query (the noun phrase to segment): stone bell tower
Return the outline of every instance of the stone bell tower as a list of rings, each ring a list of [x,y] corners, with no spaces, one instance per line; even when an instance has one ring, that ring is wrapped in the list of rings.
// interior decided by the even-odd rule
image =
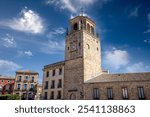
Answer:
[[[65,63],[64,82],[64,99],[84,99],[84,93],[83,89],[84,81],[88,80],[102,73],[101,64],[101,51],[99,35],[97,33],[96,35],[95,27],[96,25],[94,21],[89,18],[85,16],[78,16],[70,20],[70,30],[66,32],[66,36],[65,55]]]

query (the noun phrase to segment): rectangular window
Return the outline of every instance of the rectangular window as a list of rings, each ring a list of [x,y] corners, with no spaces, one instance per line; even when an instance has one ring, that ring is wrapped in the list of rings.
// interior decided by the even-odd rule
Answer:
[[[55,76],[55,70],[53,70],[52,75],[53,76]]]
[[[47,99],[47,92],[45,92],[44,95],[44,99]]]
[[[63,74],[62,73],[62,68],[59,68],[59,75]]]
[[[6,91],[8,91],[10,87],[10,85],[6,85],[5,90]]]
[[[24,84],[24,89],[27,89],[27,84]]]
[[[95,99],[95,100],[100,98],[99,93],[99,89],[98,88],[94,88],[93,91],[93,99]]]
[[[31,83],[30,88],[33,89],[33,84],[32,85]]]
[[[19,90],[21,88],[21,84],[18,84],[17,87]]]
[[[52,91],[50,97],[50,99],[54,99],[54,91]]]
[[[123,99],[128,99],[128,91],[126,87],[125,87],[123,88],[122,89],[122,93]]]
[[[139,99],[145,99],[144,90],[144,88],[142,87],[138,87],[138,95]]]
[[[49,77],[49,71],[46,72],[46,77]]]
[[[58,91],[57,98],[57,99],[61,99],[61,91]]]
[[[111,88],[107,88],[107,93],[108,99],[113,99],[113,89]]]
[[[59,79],[58,84],[58,88],[62,88],[62,81],[63,80]]]
[[[28,80],[28,78],[30,77],[26,76],[26,80]]]
[[[34,91],[34,85],[32,84],[30,84],[30,88],[29,91]]]
[[[22,98],[24,101],[27,97],[27,94],[25,93],[23,93]]]
[[[51,87],[52,89],[55,88],[55,81],[53,79],[51,82]]]
[[[32,82],[34,82],[34,76],[32,76]]]
[[[21,81],[22,80],[22,76],[18,76],[18,81]]]
[[[45,84],[45,88],[43,89],[48,89],[48,81],[46,81]]]

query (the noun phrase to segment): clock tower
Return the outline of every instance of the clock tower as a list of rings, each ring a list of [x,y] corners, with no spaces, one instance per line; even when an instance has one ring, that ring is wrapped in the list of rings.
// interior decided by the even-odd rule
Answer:
[[[101,74],[102,73],[101,64],[101,51],[99,35],[95,32],[96,24],[93,20],[85,16],[78,16],[70,20],[70,27],[69,32],[67,29],[66,35],[65,54],[65,62],[64,81],[64,99],[84,99],[84,93],[83,88],[84,82],[97,76]]]

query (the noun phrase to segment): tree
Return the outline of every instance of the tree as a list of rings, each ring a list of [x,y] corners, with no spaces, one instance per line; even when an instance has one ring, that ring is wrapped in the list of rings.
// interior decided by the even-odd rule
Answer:
[[[4,95],[0,95],[0,100],[20,100],[20,96],[15,94],[15,95],[10,94],[6,94]]]

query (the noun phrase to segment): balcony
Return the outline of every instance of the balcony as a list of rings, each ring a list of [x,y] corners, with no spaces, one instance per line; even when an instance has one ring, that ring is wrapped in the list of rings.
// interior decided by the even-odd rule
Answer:
[[[21,91],[21,89],[17,88],[19,89],[15,89],[15,91]]]
[[[32,88],[30,88],[29,91],[34,91],[34,89]]]
[[[16,82],[21,82],[23,80],[18,79],[20,80],[16,80]]]
[[[27,91],[27,88],[26,88],[21,91]]]
[[[27,80],[22,81],[25,83],[26,83],[29,81]]]
[[[34,80],[30,80],[30,83],[34,83]]]

